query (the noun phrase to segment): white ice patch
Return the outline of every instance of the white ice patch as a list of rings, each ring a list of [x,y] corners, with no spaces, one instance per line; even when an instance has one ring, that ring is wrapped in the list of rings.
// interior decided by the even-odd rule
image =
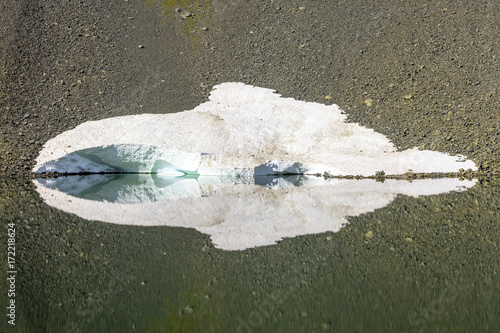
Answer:
[[[48,141],[39,155],[34,171],[39,173],[49,171],[76,173],[112,172],[116,171],[179,174],[220,175],[239,175],[293,173],[311,174],[328,172],[333,175],[355,175],[370,176],[381,170],[388,175],[403,174],[409,171],[427,173],[439,173],[454,172],[464,169],[477,170],[475,163],[462,157],[431,151],[420,151],[416,148],[398,152],[390,141],[383,135],[354,123],[345,123],[346,117],[338,106],[299,101],[289,98],[283,98],[271,90],[238,83],[225,83],[215,87],[210,96],[210,100],[189,111],[171,114],[148,114],[125,116],[87,122]]]
[[[223,177],[166,177],[148,174],[131,175],[106,175],[76,176],[34,180],[37,190],[48,205],[86,219],[126,225],[186,227],[195,229],[210,235],[215,247],[226,250],[238,250],[274,244],[284,238],[327,232],[337,232],[348,222],[347,217],[360,215],[388,205],[399,193],[415,197],[421,195],[431,195],[452,191],[459,191],[473,186],[477,180],[460,180],[447,178],[406,181],[389,179],[382,183],[372,179],[354,180],[291,176],[282,178],[266,177],[256,177],[253,182],[243,181],[239,178]]]

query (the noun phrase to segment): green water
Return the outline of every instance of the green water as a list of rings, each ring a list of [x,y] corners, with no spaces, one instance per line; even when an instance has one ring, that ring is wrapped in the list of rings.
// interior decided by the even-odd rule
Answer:
[[[384,208],[354,218],[338,233],[326,233],[286,239],[275,245],[239,251],[225,251],[214,248],[208,236],[189,228],[123,226],[85,220],[47,206],[38,195],[31,182],[4,180],[0,182],[0,212],[2,244],[6,244],[8,223],[16,223],[16,327],[7,324],[7,270],[2,262],[0,300],[5,313],[1,318],[0,331],[39,332],[470,332],[493,332],[500,328],[500,187],[498,180],[485,180],[467,191],[415,198],[401,196]],[[2,258],[6,258],[6,246],[2,246]]]

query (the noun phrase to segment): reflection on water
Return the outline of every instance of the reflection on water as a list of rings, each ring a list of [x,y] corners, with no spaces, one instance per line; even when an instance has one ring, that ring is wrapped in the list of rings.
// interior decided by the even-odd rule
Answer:
[[[398,194],[416,197],[423,195],[432,195],[471,188],[477,180],[463,180],[444,178],[407,181],[390,179],[380,183],[372,179],[354,180],[300,176],[278,177],[257,177],[250,179],[202,176],[168,177],[152,174],[102,175],[60,177],[55,179],[39,179],[34,181],[40,194],[47,204],[63,211],[75,214],[86,219],[126,225],[187,227],[210,235],[215,247],[226,250],[238,250],[274,244],[283,239],[329,231],[338,232],[347,222],[347,216],[356,216],[384,207],[394,200]]]
[[[38,182],[48,188],[55,189],[75,197],[90,200],[107,202],[112,203],[120,203],[129,204],[136,203],[155,202],[203,195],[203,190],[198,184],[196,176],[173,177],[161,177],[154,174],[91,174],[93,175],[61,177],[52,179],[37,179]],[[224,184],[224,179],[220,178],[220,184]]]
[[[114,203],[78,198],[37,183],[39,193],[32,182],[0,180],[0,221],[16,225],[16,328],[10,327],[5,320],[0,322],[0,332],[150,332],[413,332],[488,332],[500,327],[498,295],[500,291],[499,247],[500,241],[500,189],[498,180],[484,179],[465,191],[413,198],[418,194],[430,194],[472,184],[458,181],[445,186],[435,181],[411,182],[336,182],[315,185],[302,178],[303,186],[278,189],[280,178],[267,187],[250,182],[218,187],[195,196],[134,204]],[[324,206],[330,197],[333,206],[344,197],[346,210],[380,195],[379,207],[394,199],[388,206],[369,213],[346,219],[349,223],[336,233],[324,233],[286,239],[273,246],[264,246],[241,251],[226,251],[212,247],[209,237],[191,228],[177,228],[130,226],[87,220],[45,204],[40,195],[65,201],[95,203],[84,207],[99,212],[101,204],[129,207],[154,207],[168,201],[162,225],[167,225],[173,203],[202,202],[227,195],[231,204],[248,201],[247,193],[275,208],[269,213],[284,224],[282,217],[293,215],[286,203],[287,197],[299,196],[302,191],[325,197],[316,203]],[[312,200],[303,204],[295,202],[297,215],[317,202]],[[261,216],[247,216],[247,222],[256,229]],[[0,281],[1,294],[7,295],[6,275]],[[354,205],[351,199],[364,191],[364,196]],[[145,221],[149,212],[143,211],[144,217],[137,216],[138,221]],[[85,195],[99,192],[99,186],[89,191]],[[357,211],[347,211],[348,216],[356,215]],[[6,304],[7,299],[0,296],[0,303]],[[226,220],[234,219],[227,210]],[[7,223],[2,236],[7,238]],[[96,200],[103,196],[92,194]],[[241,193],[239,202],[234,198]]]

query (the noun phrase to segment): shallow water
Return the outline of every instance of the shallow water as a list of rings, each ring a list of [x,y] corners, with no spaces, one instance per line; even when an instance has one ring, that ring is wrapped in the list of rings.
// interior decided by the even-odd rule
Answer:
[[[273,245],[252,247],[242,250],[217,249],[209,235],[190,228],[164,226],[122,225],[89,220],[50,206],[43,200],[32,181],[0,181],[0,217],[3,223],[2,240],[6,240],[8,223],[15,223],[16,264],[16,328],[24,332],[122,332],[126,331],[267,332],[360,331],[398,332],[455,331],[493,331],[500,326],[499,278],[500,200],[498,179],[477,180],[468,190],[418,197],[395,193],[385,205],[356,214],[347,214],[345,225],[337,230],[287,237]],[[280,191],[320,190],[325,203],[329,202],[323,192],[335,192],[340,186],[290,187],[275,189],[254,183],[239,185],[260,193],[272,193],[275,201]],[[98,210],[97,194],[101,191],[111,200],[113,191],[103,185],[99,190],[83,191],[86,198],[94,200],[94,210]],[[181,199],[159,198],[149,192],[152,204]],[[194,203],[220,193],[220,186],[218,191],[201,194]],[[2,290],[6,290],[7,271],[3,269]],[[2,304],[8,304],[9,298],[2,292]],[[248,200],[248,195],[240,195],[240,200]],[[276,211],[276,220],[284,215]],[[1,327],[8,325],[4,316]],[[333,202],[340,195],[331,195]]]

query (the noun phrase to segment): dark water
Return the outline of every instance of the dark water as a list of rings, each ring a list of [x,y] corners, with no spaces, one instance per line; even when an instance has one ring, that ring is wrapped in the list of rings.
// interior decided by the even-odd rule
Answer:
[[[468,190],[415,198],[400,194],[385,207],[347,219],[349,223],[336,233],[328,232],[286,238],[274,245],[249,248],[241,251],[228,251],[215,247],[209,236],[191,228],[160,226],[133,226],[91,221],[49,206],[42,200],[31,181],[0,180],[0,218],[2,222],[2,244],[7,244],[9,223],[15,223],[15,297],[8,297],[6,255],[2,255],[1,303],[5,313],[0,326],[1,331],[38,332],[378,332],[493,332],[500,328],[500,196],[498,179],[484,179]],[[7,309],[10,299],[15,299],[15,328],[8,324]],[[85,195],[95,195],[96,191],[87,191]]]

